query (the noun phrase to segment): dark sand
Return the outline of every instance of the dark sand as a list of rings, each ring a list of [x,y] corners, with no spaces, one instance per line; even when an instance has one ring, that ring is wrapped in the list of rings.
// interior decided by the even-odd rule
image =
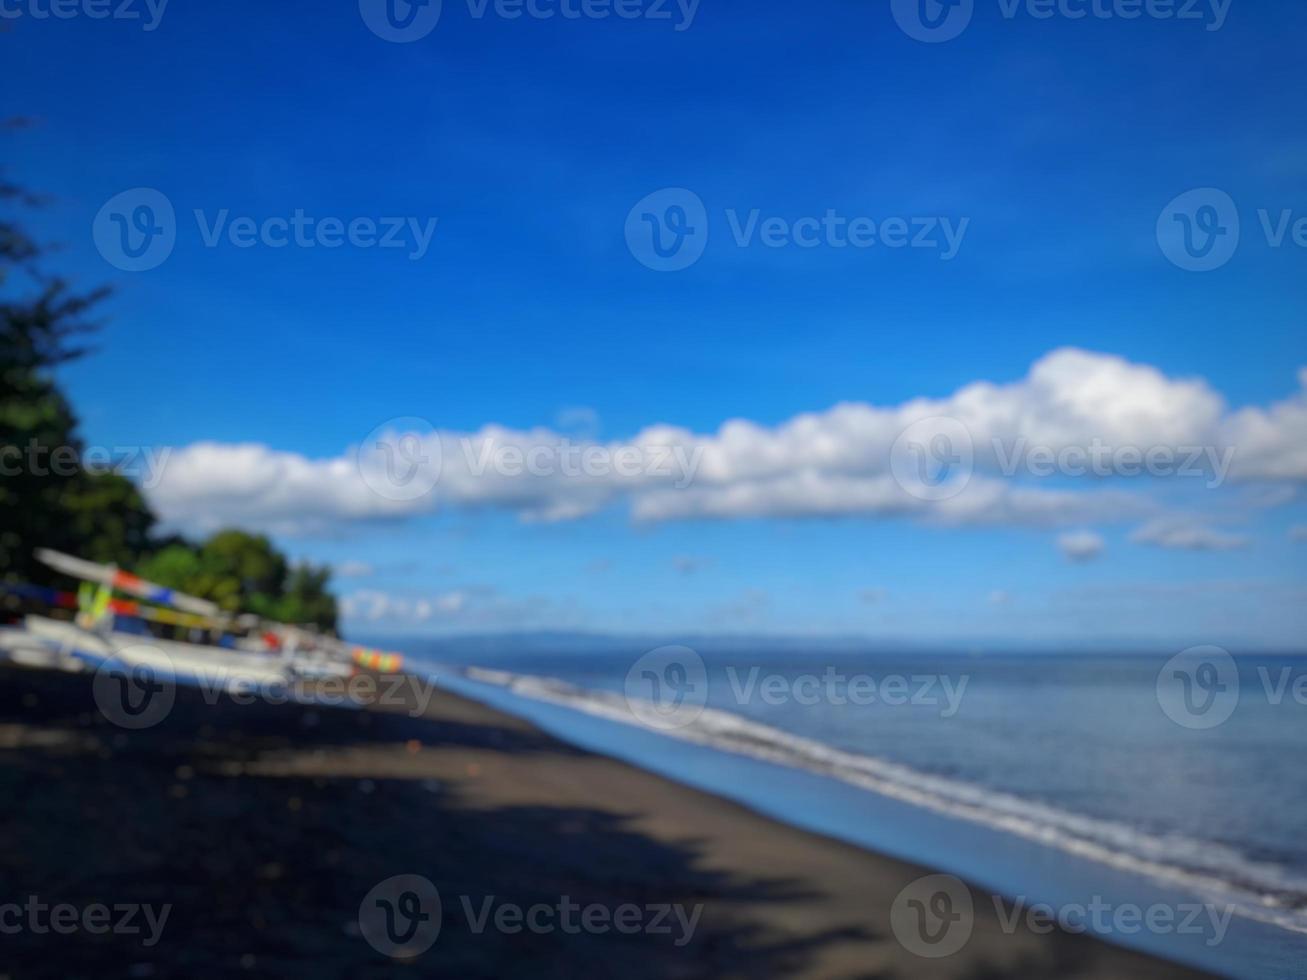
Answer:
[[[362,711],[204,701],[196,690],[182,689],[167,720],[142,732],[124,732],[96,712],[87,677],[0,667],[0,901],[173,905],[157,946],[128,935],[0,935],[0,974],[14,977],[201,976],[700,977],[704,976],[1128,978],[1190,977],[1198,974],[1082,936],[1001,932],[989,896],[975,892],[976,930],[963,951],[945,959],[925,960],[902,949],[889,930],[889,908],[897,892],[925,870],[785,826],[736,805],[560,743],[523,722],[449,694],[438,694],[420,719],[393,708]],[[477,909],[488,895],[525,906],[558,902],[704,905],[692,941],[680,948],[671,935],[473,933],[458,896],[469,896]],[[404,872],[423,875],[438,886],[443,902],[442,928],[434,947],[411,961],[380,956],[358,933],[358,907],[374,884]]]

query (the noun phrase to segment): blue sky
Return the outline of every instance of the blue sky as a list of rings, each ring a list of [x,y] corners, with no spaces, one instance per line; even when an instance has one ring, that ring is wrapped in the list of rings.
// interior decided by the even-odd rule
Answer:
[[[849,402],[888,409],[922,398],[945,400],[976,382],[1018,386],[1050,352],[1079,348],[1203,384],[1227,416],[1301,398],[1305,248],[1267,244],[1257,210],[1307,216],[1302,4],[1233,2],[1219,30],[1200,20],[1036,17],[982,0],[956,40],[924,44],[899,29],[888,4],[700,3],[688,27],[671,4],[672,19],[506,18],[446,0],[434,31],[413,43],[389,43],[370,32],[357,4],[167,5],[153,31],[137,20],[39,19],[42,0],[7,1],[5,114],[35,117],[40,125],[4,136],[7,172],[54,197],[35,224],[64,247],[58,266],[82,283],[115,283],[100,352],[64,372],[89,442],[107,446],[259,445],[272,459],[342,460],[386,419],[418,415],[447,433],[544,428],[614,444],[662,423],[708,438],[734,418],[773,432],[797,416]],[[1154,510],[949,522],[888,507],[639,520],[623,494],[575,519],[549,520],[474,494],[382,517],[350,509],[302,527],[258,507],[257,492],[232,484],[232,517],[270,528],[291,552],[359,573],[339,579],[355,632],[573,628],[679,635],[694,632],[834,633],[931,643],[1298,645],[1306,619],[1305,474],[1264,464],[1212,492],[1175,480],[1053,481],[1069,493],[1120,490],[1148,498]],[[727,215],[967,219],[965,238],[951,260],[931,249],[736,246]],[[194,210],[206,216],[439,219],[428,251],[414,262],[403,249],[206,246]],[[1214,272],[1183,271],[1158,248],[1157,217],[1180,193],[1210,186],[1231,196],[1243,225],[1239,250]],[[139,186],[159,190],[177,210],[177,247],[156,269],[125,273],[98,252],[90,230],[105,201]],[[705,205],[709,240],[700,260],[680,272],[653,272],[634,257],[623,231],[633,204],[661,188],[688,188]],[[160,507],[183,527],[200,528],[212,498],[165,480]],[[1058,537],[1087,532],[1102,538],[1093,555],[1070,561]],[[1294,415],[1275,435],[1291,448],[1304,436]],[[1140,533],[1158,522],[1200,535]]]

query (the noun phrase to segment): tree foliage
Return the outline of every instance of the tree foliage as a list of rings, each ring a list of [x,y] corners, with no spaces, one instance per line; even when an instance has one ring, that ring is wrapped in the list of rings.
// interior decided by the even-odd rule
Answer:
[[[247,612],[283,622],[312,623],[334,631],[337,605],[328,590],[330,569],[291,564],[266,537],[237,530],[223,531],[196,545],[176,536],[162,541],[151,535],[156,519],[135,484],[120,475],[88,471],[82,464],[84,448],[74,411],[55,381],[54,369],[87,353],[84,341],[99,325],[90,315],[109,290],[76,291],[66,280],[44,274],[45,249],[25,231],[15,212],[41,203],[35,196],[0,178],[0,579],[53,584],[54,574],[34,559],[34,550],[46,547],[134,570],[156,582],[214,601],[230,612]]]
[[[265,536],[237,530],[223,530],[196,545],[178,539],[160,549],[140,566],[140,574],[152,581],[216,603],[230,613],[252,613],[274,621],[316,625],[329,631],[336,628],[336,603],[328,588],[331,569],[304,564],[292,566]]]
[[[7,211],[40,202],[11,183],[0,181],[0,204],[7,209],[0,219],[0,453],[0,576],[48,582],[49,572],[33,560],[33,550],[40,545],[77,553],[93,560],[125,563],[145,550],[154,518],[133,483],[118,475],[87,472],[80,464],[83,449],[74,412],[53,379],[53,369],[86,353],[80,340],[97,327],[89,314],[108,293],[104,288],[80,293],[60,278],[46,276],[40,265],[44,250]]]

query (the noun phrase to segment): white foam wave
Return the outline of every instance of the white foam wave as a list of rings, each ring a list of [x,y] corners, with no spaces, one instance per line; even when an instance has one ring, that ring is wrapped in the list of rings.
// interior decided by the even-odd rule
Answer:
[[[706,707],[697,719],[681,728],[663,729],[644,724],[621,694],[577,687],[559,679],[469,667],[463,673],[468,679],[505,688],[522,697],[549,702],[675,738],[819,774],[929,810],[1010,833],[1042,845],[1193,892],[1209,900],[1231,905],[1237,914],[1297,932],[1307,933],[1307,880],[1290,875],[1279,866],[1251,858],[1226,845],[1174,835],[1155,835],[1119,822],[1078,814],[964,781],[931,774],[884,759],[840,749],[717,709]]]

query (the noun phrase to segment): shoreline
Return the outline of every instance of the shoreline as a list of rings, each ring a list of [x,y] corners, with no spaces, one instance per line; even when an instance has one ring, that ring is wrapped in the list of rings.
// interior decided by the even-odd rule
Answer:
[[[506,682],[508,676],[530,683],[536,675],[510,674],[488,679],[463,674],[447,665],[439,672],[440,682],[459,693],[526,720],[566,742],[742,805],[780,823],[922,867],[937,868],[1030,909],[1042,905],[1065,913],[1071,930],[1093,934],[1102,941],[1216,975],[1271,979],[1292,973],[1301,961],[1302,933],[1239,903],[1258,897],[1220,892],[1217,881],[1182,882],[1137,861],[1138,847],[1123,845],[1120,851],[1085,850],[1055,832],[1043,837],[1030,822],[1003,820],[1011,811],[953,809],[901,789],[901,783],[861,777],[865,770],[830,765],[829,745],[761,722],[743,733],[732,724],[687,726],[694,735],[633,722],[602,683],[576,689],[550,675],[541,684]],[[1157,917],[1157,925],[1139,926],[1143,914]],[[750,715],[722,718],[752,724]],[[869,757],[874,767],[887,756]],[[808,755],[804,744],[820,751]],[[574,699],[571,692],[590,692]]]
[[[373,887],[396,874],[429,878],[441,894],[440,934],[429,950],[403,965],[420,973],[573,975],[597,965],[639,976],[930,976],[1197,977],[1205,974],[1081,935],[1007,927],[988,893],[971,888],[975,926],[961,951],[931,960],[909,951],[894,937],[889,912],[902,888],[931,870],[781,823],[744,806],[556,739],[524,720],[437,687],[420,718],[397,706],[365,710],[203,701],[196,690],[180,687],[170,715],[154,728],[126,733],[96,713],[87,676],[0,668],[0,781],[19,807],[4,820],[0,872],[5,892],[70,903],[127,901],[173,905],[172,916],[154,947],[124,936],[67,935],[55,950],[31,932],[5,938],[15,976],[103,973],[107,964],[126,975],[277,973],[305,965],[327,975],[364,975],[400,964],[376,952],[359,933],[358,908]],[[681,908],[683,916],[670,932],[500,931],[476,911],[559,905],[564,901],[614,912],[623,906]]]

